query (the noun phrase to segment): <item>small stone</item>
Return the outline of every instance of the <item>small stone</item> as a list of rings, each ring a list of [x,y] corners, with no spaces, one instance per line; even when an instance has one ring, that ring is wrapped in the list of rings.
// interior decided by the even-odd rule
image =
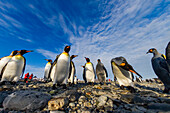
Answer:
[[[92,107],[92,104],[90,102],[86,102],[85,101],[84,106],[90,108],[88,107]]]
[[[66,113],[63,111],[50,111],[50,113]]]
[[[52,99],[49,101],[48,102],[48,109],[51,110],[56,110],[64,108],[63,107],[68,105],[69,101],[69,99],[64,97],[60,97],[58,98]]]
[[[99,102],[97,106],[99,107],[104,106],[108,98],[106,98],[108,97],[103,95],[98,98],[98,102]]]
[[[48,93],[52,95],[55,94],[56,94],[57,91],[56,90],[52,90]]]
[[[79,100],[77,101],[82,102],[83,102],[87,99],[86,98],[85,96],[80,96]]]
[[[71,107],[75,107],[75,103],[69,103],[70,108]]]

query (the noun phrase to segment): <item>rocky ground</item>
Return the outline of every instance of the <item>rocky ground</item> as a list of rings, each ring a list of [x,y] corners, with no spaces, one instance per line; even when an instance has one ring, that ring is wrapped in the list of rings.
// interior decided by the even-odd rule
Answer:
[[[5,85],[0,87],[0,113],[24,113],[22,112],[30,113],[34,112],[39,113],[62,113],[66,112],[81,113],[101,113],[105,112],[122,113],[131,113],[129,112],[137,113],[141,113],[145,112],[150,113],[160,112],[158,113],[166,112],[170,112],[170,94],[166,94],[162,93],[163,88],[164,88],[162,84],[154,83],[156,82],[150,83],[146,82],[140,83],[135,82],[135,88],[137,92],[135,93],[130,93],[130,91],[126,89],[122,90],[113,82],[109,82],[105,85],[101,85],[97,83],[93,85],[89,85],[84,83],[80,83],[73,86],[70,86],[66,89],[62,89],[62,87],[57,87],[56,91],[51,89],[52,83],[48,83],[36,82],[34,82],[27,84],[20,82],[15,86],[9,85]]]

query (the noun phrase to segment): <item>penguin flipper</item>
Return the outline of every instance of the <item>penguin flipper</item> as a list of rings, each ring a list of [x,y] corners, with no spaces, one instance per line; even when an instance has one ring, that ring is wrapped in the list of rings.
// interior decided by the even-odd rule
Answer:
[[[170,42],[169,42],[166,48],[166,53],[165,54],[167,59],[166,60],[168,63],[170,67]]]
[[[106,77],[108,77],[108,74],[106,69],[103,65],[103,68],[106,74]]]
[[[48,78],[50,78],[50,76],[52,69],[55,65],[57,63],[58,59],[61,54],[60,54],[58,55],[57,55],[55,60],[54,61],[51,65],[50,72],[49,70]],[[51,77],[51,79],[52,79],[52,78]]]
[[[22,78],[24,73],[26,64],[26,60],[24,56],[23,59],[24,57],[24,66],[22,72],[21,78]]]
[[[158,64],[160,64],[161,68],[163,68],[170,73],[170,71],[168,63],[166,61],[162,61]]]
[[[83,74],[83,78],[85,82],[86,84],[87,82],[85,74],[85,69],[84,67]]]
[[[72,69],[71,63],[72,63],[74,62],[70,61],[70,65],[69,74],[68,78],[70,78]]]
[[[8,63],[6,63],[4,67],[2,69],[0,73],[0,80],[1,80],[6,67]]]
[[[91,63],[92,65],[95,76],[95,80],[96,78],[96,74],[94,68],[93,63]]]

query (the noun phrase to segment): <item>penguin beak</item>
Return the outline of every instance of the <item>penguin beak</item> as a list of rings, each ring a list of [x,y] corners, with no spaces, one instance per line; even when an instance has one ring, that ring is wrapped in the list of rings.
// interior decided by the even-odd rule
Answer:
[[[70,48],[71,46],[70,45],[66,48]]]
[[[30,50],[26,51],[26,53],[31,52],[33,52],[33,50]]]
[[[49,60],[47,59],[43,59],[47,61]]]
[[[150,53],[149,50],[146,54]]]
[[[141,78],[143,77],[135,71],[133,70],[128,70],[131,72],[136,74],[137,75]]]
[[[79,55],[74,55],[74,57],[77,57]]]

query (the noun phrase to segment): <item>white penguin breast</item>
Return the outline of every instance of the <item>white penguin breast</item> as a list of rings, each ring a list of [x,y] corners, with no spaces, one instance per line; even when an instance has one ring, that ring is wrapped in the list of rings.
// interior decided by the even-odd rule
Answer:
[[[51,64],[49,63],[47,63],[45,67],[45,77],[49,77],[48,76],[51,66]]]
[[[9,78],[9,82],[10,81],[14,79],[14,77],[18,77],[19,78],[22,73],[24,65],[24,59],[21,55],[21,57],[16,56],[12,57],[12,58],[7,65],[3,74],[2,80],[4,77],[7,79]]]
[[[120,86],[122,85],[125,86],[130,86],[134,85],[132,84],[132,80],[130,78],[131,74],[132,73],[123,69],[120,69],[119,67],[114,64],[112,64],[113,68],[113,72],[116,77],[118,81]]]
[[[85,73],[87,81],[90,82],[94,82],[95,75],[94,71],[93,66],[91,63],[87,63],[85,67],[85,69],[86,75]]]
[[[0,62],[0,74],[2,70],[5,65],[10,61],[12,57],[5,57],[1,59]]]
[[[69,55],[61,54],[58,59],[56,66],[56,75],[57,77],[56,78],[58,82],[62,82],[65,81],[65,83],[67,78],[68,80],[70,65],[70,56]]]

